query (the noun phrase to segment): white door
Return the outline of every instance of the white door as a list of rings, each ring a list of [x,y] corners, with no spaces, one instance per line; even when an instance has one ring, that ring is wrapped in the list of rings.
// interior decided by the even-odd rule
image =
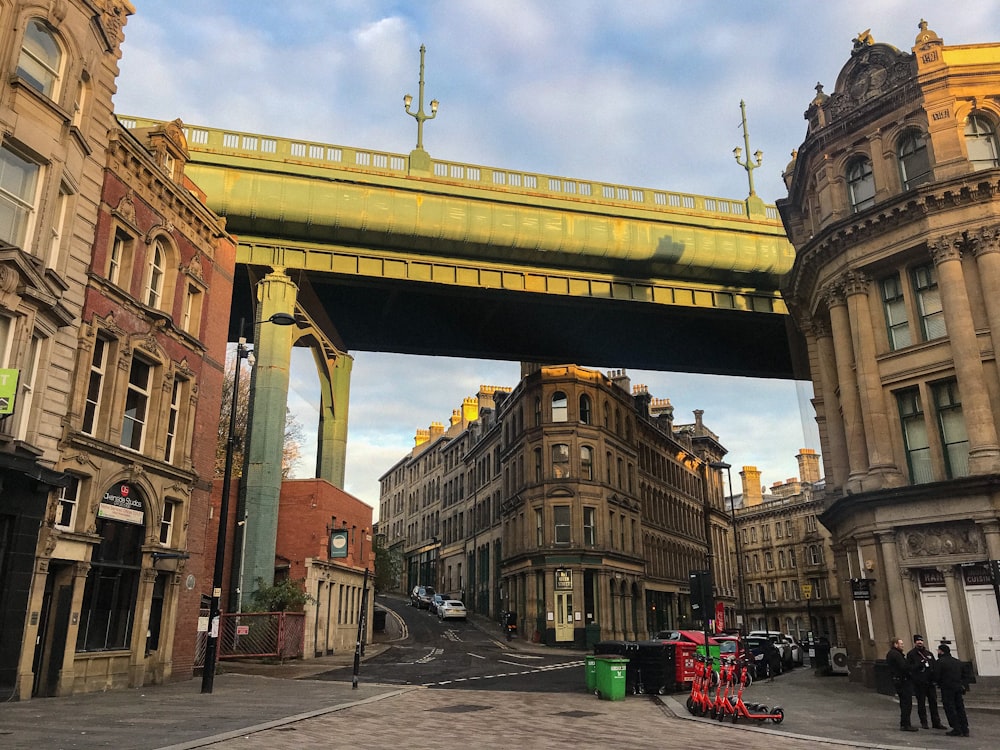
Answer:
[[[972,632],[974,640],[975,656],[979,674],[983,676],[1000,676],[1000,615],[995,594],[992,588],[970,588],[965,591]]]
[[[942,589],[921,590],[921,600],[926,630],[923,634],[928,648],[932,653],[936,653],[936,646],[943,640],[949,641],[953,657],[960,658],[955,640],[955,633],[952,621],[947,591]],[[908,642],[910,633],[897,635]]]
[[[572,593],[566,592],[556,592],[555,597],[556,620],[555,625],[555,640],[558,642],[572,642],[574,639],[574,625],[572,607]]]

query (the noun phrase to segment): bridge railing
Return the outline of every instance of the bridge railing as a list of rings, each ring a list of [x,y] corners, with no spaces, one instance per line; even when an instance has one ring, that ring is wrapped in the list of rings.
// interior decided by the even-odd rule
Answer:
[[[591,181],[456,162],[432,159],[432,176],[445,183],[533,196],[540,196],[668,212],[699,213],[734,220],[747,220],[745,201],[609,183]],[[409,156],[375,150],[190,125],[185,125],[184,130],[190,152],[225,154],[265,160],[355,171],[399,177],[407,177]],[[158,125],[164,121],[120,115],[119,120],[125,128],[150,127]],[[765,208],[767,220],[780,227],[780,218],[775,207],[768,204]]]

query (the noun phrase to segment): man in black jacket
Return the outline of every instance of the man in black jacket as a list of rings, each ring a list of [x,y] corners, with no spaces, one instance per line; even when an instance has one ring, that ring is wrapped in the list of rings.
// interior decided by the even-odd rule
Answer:
[[[950,647],[943,643],[938,646],[938,658],[934,666],[934,681],[940,686],[943,707],[952,731],[945,733],[949,736],[969,736],[969,728],[964,703],[964,694],[968,688],[963,679],[963,664],[951,655]]]
[[[907,653],[906,658],[910,665],[915,697],[917,701],[917,712],[922,728],[928,729],[928,709],[930,714],[931,726],[936,729],[945,729],[940,721],[937,704],[935,687],[933,681],[934,656],[926,649],[923,636],[917,633],[913,637],[915,647]]]
[[[889,672],[899,699],[900,715],[900,730],[905,731],[918,731],[911,724],[912,703],[914,691],[911,675],[911,668],[904,653],[903,639],[896,638],[892,642],[886,657]]]

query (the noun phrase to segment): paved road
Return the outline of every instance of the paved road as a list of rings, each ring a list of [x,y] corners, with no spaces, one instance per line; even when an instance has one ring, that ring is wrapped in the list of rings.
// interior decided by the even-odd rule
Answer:
[[[315,675],[339,667],[349,676],[353,653],[277,666],[225,665],[211,695],[200,695],[200,680],[107,693],[0,704],[0,748],[15,750],[190,750],[197,747],[218,750],[293,750],[353,746],[368,748],[400,747],[465,750],[474,745],[534,750],[608,748],[683,748],[735,744],[748,750],[803,750],[820,747],[885,748],[961,748],[994,750],[1000,737],[1000,711],[971,710],[971,738],[951,738],[936,730],[902,733],[897,730],[898,709],[894,699],[849,683],[842,677],[818,677],[808,670],[795,670],[770,683],[755,683],[746,698],[786,709],[786,719],[780,726],[735,725],[693,717],[682,707],[684,696],[629,696],[624,701],[605,702],[584,691],[584,668],[577,667],[578,682],[563,692],[539,692],[530,690],[531,675],[518,675],[522,688],[514,692],[495,690],[485,680],[476,681],[474,690],[464,686],[441,689],[368,682],[363,666],[357,689],[348,681],[317,680]],[[537,648],[516,642],[517,653],[530,654]],[[386,648],[385,644],[368,647],[369,658]],[[983,700],[974,685],[970,699]]]

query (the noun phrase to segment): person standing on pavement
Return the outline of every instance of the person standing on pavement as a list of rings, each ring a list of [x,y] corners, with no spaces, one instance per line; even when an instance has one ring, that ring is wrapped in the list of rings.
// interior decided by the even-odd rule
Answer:
[[[917,712],[922,728],[946,729],[940,721],[933,678],[934,656],[926,649],[923,636],[916,633],[913,637],[914,647],[907,653],[906,658],[910,665],[914,691],[917,702]],[[929,727],[928,720],[928,712],[931,723]]]
[[[899,700],[900,716],[900,731],[918,731],[911,723],[912,705],[914,691],[910,665],[904,653],[904,643],[902,639],[896,638],[892,642],[886,657],[890,675]]]
[[[969,737],[969,726],[964,704],[964,694],[967,690],[967,685],[963,680],[963,664],[951,655],[950,647],[943,643],[938,646],[938,658],[934,666],[934,680],[940,687],[943,707],[951,729],[946,735]]]

